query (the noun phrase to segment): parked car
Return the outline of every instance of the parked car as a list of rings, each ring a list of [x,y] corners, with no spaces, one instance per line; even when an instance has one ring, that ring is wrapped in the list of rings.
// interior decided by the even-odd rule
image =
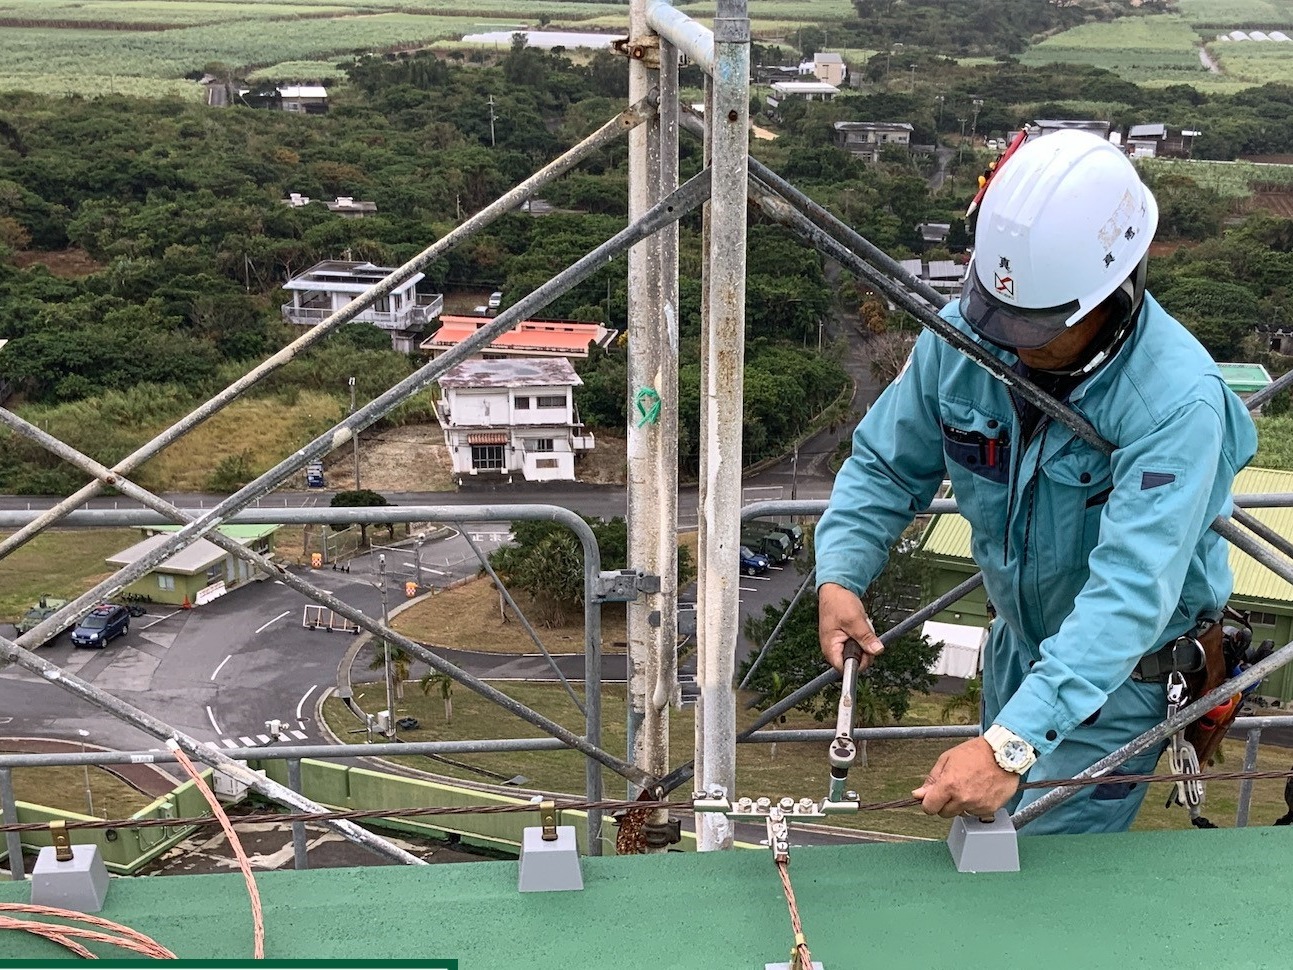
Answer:
[[[753,575],[765,573],[770,565],[768,557],[760,553],[756,553],[747,546],[741,545],[740,550],[740,570],[747,575]]]
[[[114,604],[104,603],[94,608],[73,630],[72,639],[75,646],[105,647],[116,636],[128,633],[130,614],[126,607]]]
[[[491,314],[497,313],[501,306],[504,294],[500,291],[493,291],[488,298],[487,307]]]
[[[19,635],[26,633],[67,604],[69,600],[47,596],[42,596],[37,604],[27,611],[24,615],[15,625],[16,630]]]
[[[793,551],[790,540],[787,536],[780,532],[770,531],[766,532],[756,524],[742,529],[741,542],[753,550],[767,557],[772,565],[779,564],[789,559]]]
[[[802,551],[804,543],[804,533],[802,527],[796,524],[783,525],[779,524],[775,524],[770,527],[773,531],[780,532],[788,537],[791,543],[792,554]]]

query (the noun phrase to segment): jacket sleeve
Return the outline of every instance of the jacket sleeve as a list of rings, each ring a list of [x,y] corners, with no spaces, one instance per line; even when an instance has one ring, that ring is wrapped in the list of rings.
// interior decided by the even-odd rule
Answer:
[[[943,478],[945,471],[938,401],[940,341],[925,330],[918,339],[901,375],[885,390],[854,431],[852,453],[836,477],[830,502],[818,525],[814,537],[817,585],[835,582],[861,596],[886,563],[890,547],[916,515],[929,504]]]
[[[1094,713],[1130,675],[1141,655],[1158,646],[1179,602],[1193,556],[1212,519],[1229,509],[1230,489],[1237,469],[1232,448],[1227,448],[1223,402],[1203,400],[1187,404],[1165,418],[1147,434],[1116,449],[1112,456],[1113,488],[1100,522],[1098,541],[1089,558],[1089,577],[1058,631],[1040,645],[1041,657],[994,721],[1028,740],[1041,756],[1050,752],[1075,728]]]

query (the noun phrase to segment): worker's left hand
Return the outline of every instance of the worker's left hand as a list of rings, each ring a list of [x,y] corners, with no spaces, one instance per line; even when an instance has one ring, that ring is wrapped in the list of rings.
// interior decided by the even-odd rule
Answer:
[[[912,792],[912,796],[921,800],[924,813],[950,818],[966,814],[988,819],[1010,800],[1018,789],[1020,777],[1001,768],[997,763],[992,748],[980,737],[965,742],[943,753],[927,777],[924,784]]]

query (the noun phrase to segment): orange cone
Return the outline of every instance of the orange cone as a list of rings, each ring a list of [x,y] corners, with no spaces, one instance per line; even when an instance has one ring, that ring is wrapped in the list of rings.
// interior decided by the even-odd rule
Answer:
[[[185,610],[191,610],[193,606],[189,598],[186,594],[182,604],[181,603],[181,608]]]

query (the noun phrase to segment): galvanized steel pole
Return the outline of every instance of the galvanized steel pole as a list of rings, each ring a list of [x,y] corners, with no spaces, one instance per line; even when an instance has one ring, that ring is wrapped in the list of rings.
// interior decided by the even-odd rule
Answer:
[[[708,269],[708,337],[701,363],[701,405],[706,417],[700,447],[708,457],[702,482],[700,526],[704,541],[698,596],[698,679],[702,701],[697,732],[702,766],[699,788],[729,796],[735,789],[736,697],[734,687],[735,652],[739,625],[739,566],[745,317],[746,224],[750,39],[746,0],[718,0],[714,25],[715,55],[711,103],[706,106],[706,125],[710,136],[711,201],[706,211],[709,228],[705,259]],[[726,817],[714,812],[697,820],[698,848],[703,851],[731,848],[734,829]]]
[[[0,767],[0,815],[8,825],[18,822],[15,795],[12,778],[12,769],[8,767]],[[11,881],[25,881],[25,867],[20,836],[18,832],[11,831],[6,833],[6,843]]]
[[[542,188],[655,114],[650,100],[636,103],[530,177],[460,225],[382,280],[256,367],[214,397],[115,465],[114,474],[127,475],[172,443],[203,422],[265,378],[350,321],[382,297],[388,295],[411,276],[522,203]],[[0,541],[1,559],[101,491],[102,483],[95,480],[60,502],[22,530]]]
[[[677,293],[677,227],[675,223],[634,248],[629,254],[628,301],[629,362],[628,479],[629,564],[661,580],[659,593],[648,593],[627,607],[629,651],[628,749],[633,762],[654,778],[667,772],[669,761],[668,709],[676,693],[677,512],[677,378],[678,356]],[[630,66],[630,100],[640,97],[654,85],[660,92],[658,117],[630,134],[629,217],[635,217],[677,186],[677,55],[673,46],[650,33],[645,16],[646,0],[634,0],[630,7],[630,49],[647,55],[634,58]],[[667,846],[647,844],[647,852],[664,852]],[[652,822],[665,822],[668,813],[655,812]],[[631,798],[639,792],[630,785]]]

